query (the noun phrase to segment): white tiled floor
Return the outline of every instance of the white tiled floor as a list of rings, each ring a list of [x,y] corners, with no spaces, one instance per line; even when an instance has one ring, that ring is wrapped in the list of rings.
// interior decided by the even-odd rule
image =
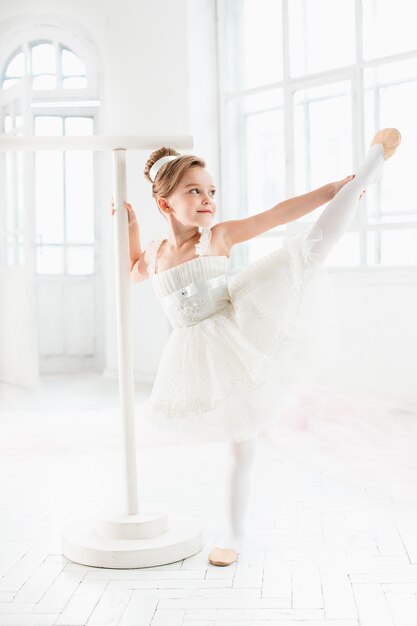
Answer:
[[[84,517],[111,503],[122,510],[120,436],[120,422],[114,418],[118,405],[118,384],[93,375],[68,378],[44,377],[36,394],[4,385],[0,386],[0,490],[0,625],[115,626],[222,626],[234,624],[337,626],[417,626],[417,505],[392,499],[390,492],[365,484],[342,483],[319,468],[307,467],[289,456],[278,457],[276,449],[266,438],[259,437],[247,537],[238,562],[228,567],[214,567],[207,562],[208,553],[224,535],[227,507],[225,478],[228,474],[230,459],[227,445],[138,447],[139,498],[148,505],[198,518],[204,532],[204,550],[188,559],[160,567],[126,570],[91,568],[71,562],[61,553],[60,532],[65,525]]]

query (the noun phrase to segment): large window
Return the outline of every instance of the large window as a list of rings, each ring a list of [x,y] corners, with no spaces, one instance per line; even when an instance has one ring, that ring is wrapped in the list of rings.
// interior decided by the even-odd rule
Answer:
[[[400,267],[417,265],[417,179],[414,170],[417,129],[414,104],[417,100],[417,41],[415,36],[413,0],[287,0],[217,0],[219,35],[223,204],[229,218],[254,214],[267,209],[289,197],[301,194],[353,173],[363,157],[376,131],[384,127],[397,127],[402,135],[402,144],[396,156],[386,164],[382,181],[368,187],[349,230],[330,253],[325,265],[332,267]],[[323,206],[310,214],[245,243],[245,251],[249,260],[276,247],[279,237],[308,228],[322,211]]]
[[[94,96],[96,92],[96,78],[77,53],[59,41],[44,39],[30,41],[16,48],[5,61],[0,73],[1,105],[0,109],[1,133],[15,135],[28,134],[41,135],[94,135],[98,104]],[[51,275],[90,275],[95,273],[94,234],[94,151],[44,151],[40,150],[34,153],[34,207],[36,231],[36,270],[38,274]],[[16,250],[21,251],[17,218],[22,212],[21,192],[24,186],[20,164],[21,152],[6,154],[7,208],[8,222],[6,226],[9,233],[7,257],[11,263],[16,261]]]

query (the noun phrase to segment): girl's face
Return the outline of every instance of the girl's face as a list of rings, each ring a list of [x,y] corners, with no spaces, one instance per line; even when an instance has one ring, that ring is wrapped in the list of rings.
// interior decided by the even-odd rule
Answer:
[[[206,169],[198,166],[189,169],[183,176],[174,192],[168,198],[164,199],[160,198],[157,202],[161,202],[160,207],[184,225],[200,226],[207,226],[211,224],[216,210],[215,194],[216,192],[212,177]],[[167,211],[167,207],[171,207],[171,211]]]

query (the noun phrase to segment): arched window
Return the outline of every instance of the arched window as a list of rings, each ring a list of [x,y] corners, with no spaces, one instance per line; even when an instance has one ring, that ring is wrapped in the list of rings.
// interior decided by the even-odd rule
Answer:
[[[93,53],[79,37],[61,31],[59,27],[43,25],[35,30],[33,26],[28,30],[26,40],[11,50],[0,63],[0,121],[2,133],[16,135],[91,135],[97,133],[97,119],[99,106],[97,72]],[[94,151],[38,151],[34,154],[32,179],[34,183],[32,211],[35,216],[36,258],[37,274],[90,275],[95,273],[94,234],[94,206],[95,160]],[[18,200],[22,193],[22,178],[28,178],[28,173],[22,174],[22,153],[6,153],[3,176],[7,187],[4,193],[8,219],[4,228],[8,233],[6,254],[10,264],[16,264],[23,253],[19,235],[23,223],[20,217],[23,212]]]
[[[68,89],[83,89],[87,87],[87,74],[85,65],[78,55],[66,46],[60,43],[56,44],[50,41],[38,41],[29,43],[29,54],[25,54],[21,49],[15,50],[5,65],[1,81],[1,88],[5,90],[20,82],[23,76],[29,76],[34,90],[47,90],[59,88]]]

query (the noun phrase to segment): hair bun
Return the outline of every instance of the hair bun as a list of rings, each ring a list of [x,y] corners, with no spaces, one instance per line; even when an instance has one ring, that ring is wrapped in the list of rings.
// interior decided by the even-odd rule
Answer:
[[[155,165],[157,161],[163,157],[170,156],[177,157],[181,156],[177,151],[172,148],[166,147],[164,146],[152,152],[150,156],[145,165],[144,172],[145,177],[149,182],[154,183],[155,176],[151,176],[151,168]]]

